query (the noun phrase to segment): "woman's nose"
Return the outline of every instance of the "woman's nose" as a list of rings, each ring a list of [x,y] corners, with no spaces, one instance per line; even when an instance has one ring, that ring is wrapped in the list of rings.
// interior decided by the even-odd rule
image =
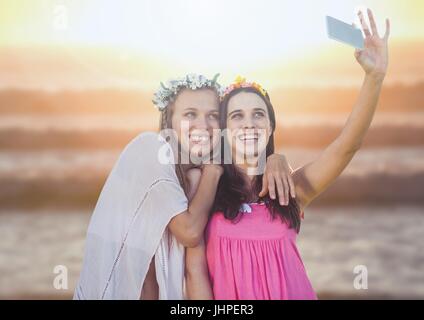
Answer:
[[[191,123],[192,128],[199,129],[204,129],[204,130],[208,129],[209,125],[207,120],[206,117],[197,117],[193,122],[192,120],[192,125]]]
[[[254,119],[249,118],[251,117],[246,117],[244,123],[243,127],[247,129],[252,128],[256,127],[255,126],[255,124],[253,120]]]

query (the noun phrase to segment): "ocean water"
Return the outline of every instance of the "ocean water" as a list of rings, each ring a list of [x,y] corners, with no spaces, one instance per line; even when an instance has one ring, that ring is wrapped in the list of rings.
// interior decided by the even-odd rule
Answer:
[[[66,150],[49,149],[37,151],[4,151],[0,153],[0,177],[32,178],[55,177],[66,177],[79,174],[87,171],[91,173],[106,174],[112,167],[122,150],[113,149],[101,150]],[[406,175],[424,172],[424,147],[386,147],[388,148],[367,149],[359,150],[343,173],[347,175],[363,175],[375,173]],[[285,155],[294,169],[315,159],[322,151],[321,149],[299,148],[284,148],[277,151]]]
[[[298,239],[298,247],[308,274],[314,287],[320,298],[324,299],[329,298],[424,298],[424,207],[401,206],[316,208],[312,206],[305,211],[305,216]],[[2,237],[0,244],[0,298],[71,298],[81,267],[86,231],[91,213],[87,211],[1,211],[0,216],[0,233]],[[56,290],[53,285],[55,275],[54,268],[59,265],[67,267],[68,290]],[[355,289],[353,284],[355,276],[354,268],[359,265],[366,266],[368,289]]]
[[[51,129],[60,130],[92,130],[96,129],[147,130],[157,130],[159,122],[159,117],[152,107],[151,112],[144,112],[136,115],[132,114],[62,114],[53,115],[43,114],[2,114],[0,121],[0,130],[10,129],[41,130]],[[281,112],[277,116],[277,123],[284,127],[289,127],[298,126],[303,127],[320,125],[327,126],[343,126],[348,117],[348,113],[332,114],[323,113],[307,114],[293,114]],[[411,113],[405,112],[377,112],[371,125],[373,127],[384,126],[388,125],[393,126],[410,126],[423,128],[424,124],[424,111]]]
[[[69,149],[41,148],[31,148],[31,135],[35,132],[51,129],[73,133],[100,129],[113,130],[144,130],[156,127],[157,117],[144,118],[89,115],[79,116],[59,116],[5,115],[0,118],[0,129],[6,135],[10,129],[27,130],[24,148],[6,148],[0,152],[0,194],[3,200],[9,200],[7,206],[0,202],[0,298],[70,298],[78,278],[83,254],[85,234],[91,213],[89,209],[58,209],[61,201],[87,208],[94,206],[100,187],[122,150],[108,148],[78,149],[80,140]],[[343,206],[313,207],[307,209],[298,241],[298,246],[311,281],[320,298],[424,298],[424,206],[409,204],[411,200],[424,199],[424,149],[423,145],[409,146],[389,145],[360,149],[339,179],[342,183],[333,192],[343,200]],[[315,125],[342,126],[346,119],[345,115],[328,117],[324,115],[311,117],[297,116],[279,117],[283,127],[306,127]],[[413,114],[376,115],[373,126],[391,126],[424,128],[424,113]],[[293,147],[278,150],[285,155],[294,169],[301,166],[317,157],[322,150],[313,148]],[[53,287],[54,267],[64,265],[68,271],[68,290],[58,290]],[[368,273],[368,289],[356,290],[353,284],[355,277],[354,268],[359,265],[366,266]],[[382,199],[379,206],[361,205],[363,192],[370,192],[368,200]],[[343,194],[359,194],[348,203],[342,198]],[[49,209],[34,209],[31,202],[45,204]],[[98,141],[108,139],[101,136]]]

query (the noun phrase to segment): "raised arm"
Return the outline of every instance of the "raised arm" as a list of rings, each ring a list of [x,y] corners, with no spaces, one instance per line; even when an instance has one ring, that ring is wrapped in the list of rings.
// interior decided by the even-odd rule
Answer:
[[[390,29],[389,19],[386,19],[386,30],[383,38],[379,37],[371,10],[367,9],[372,32],[371,33],[363,17],[362,12],[358,13],[365,36],[365,48],[361,50],[356,49],[354,54],[356,59],[365,71],[365,75],[359,95],[351,113],[341,133],[321,154],[317,159],[295,171],[293,177],[295,184],[298,203],[301,209],[305,208],[309,203],[329,186],[342,172],[362,145],[363,140],[373,118],[388,65],[388,40]]]

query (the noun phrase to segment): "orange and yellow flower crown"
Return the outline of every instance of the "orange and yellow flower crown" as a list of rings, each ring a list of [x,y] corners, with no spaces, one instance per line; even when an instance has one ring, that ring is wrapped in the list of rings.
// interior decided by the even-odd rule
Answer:
[[[247,82],[245,77],[237,76],[234,82],[226,87],[221,97],[221,99],[223,99],[230,93],[234,90],[240,88],[253,88],[260,92],[265,98],[268,96],[267,91],[259,84],[255,82]]]

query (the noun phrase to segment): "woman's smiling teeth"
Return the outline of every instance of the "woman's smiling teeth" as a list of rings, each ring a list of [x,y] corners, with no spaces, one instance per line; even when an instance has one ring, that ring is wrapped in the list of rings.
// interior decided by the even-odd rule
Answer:
[[[210,141],[210,137],[209,135],[199,134],[190,134],[190,141],[197,144],[203,144]]]
[[[254,134],[244,134],[238,135],[238,139],[245,142],[253,141],[257,141],[258,139],[258,134],[256,133],[252,133]]]

